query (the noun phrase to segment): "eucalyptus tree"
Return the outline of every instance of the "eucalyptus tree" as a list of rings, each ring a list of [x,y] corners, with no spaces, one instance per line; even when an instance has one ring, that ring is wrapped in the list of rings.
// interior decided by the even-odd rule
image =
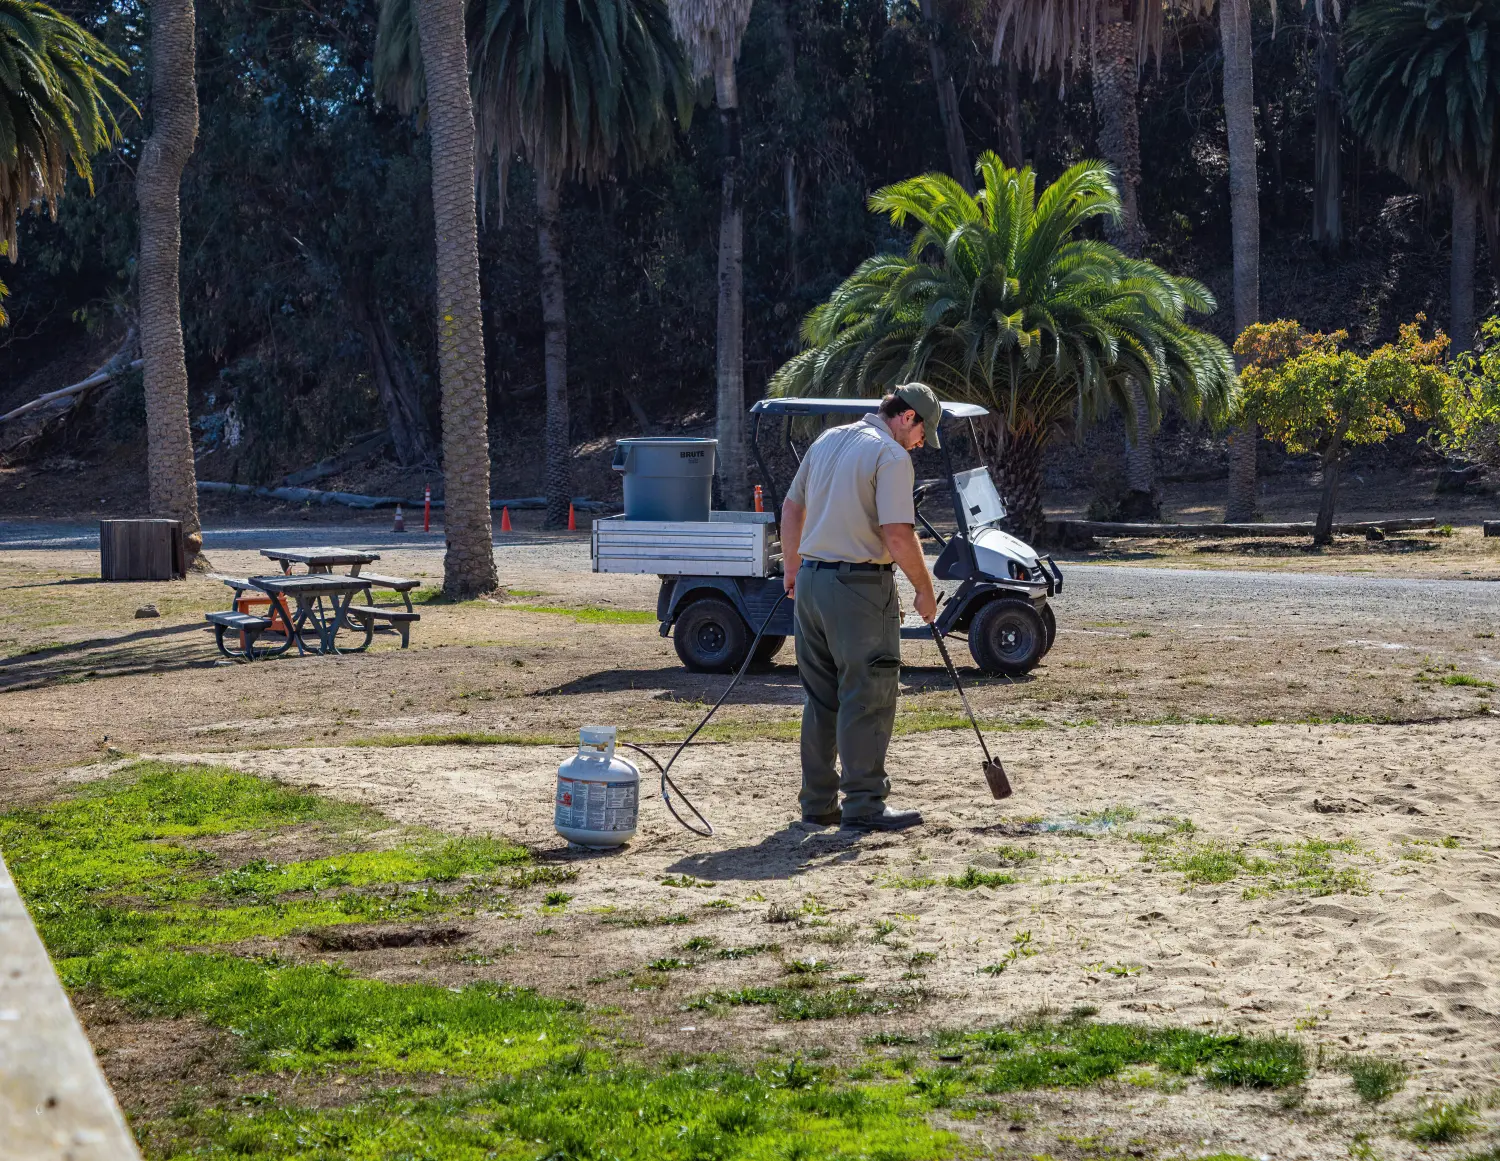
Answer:
[[[1347,113],[1375,155],[1406,180],[1428,192],[1444,189],[1451,193],[1453,210],[1450,282],[1450,336],[1455,353],[1472,349],[1474,338],[1474,275],[1477,213],[1482,209],[1495,246],[1496,177],[1500,170],[1500,5],[1491,0],[1432,0],[1422,5],[1403,0],[1361,0],[1348,21]]]
[[[384,0],[375,71],[377,87],[404,110],[423,109],[430,134],[432,199],[436,240],[436,304],[443,451],[445,551],[443,593],[458,600],[491,591],[499,585],[494,562],[484,342],[479,283],[478,232],[475,186],[475,124],[468,77],[464,0]],[[392,62],[408,60],[407,53],[387,35],[387,24],[405,4],[411,3],[421,70],[391,68]]]
[[[917,378],[947,398],[979,402],[994,413],[986,437],[1013,525],[1034,539],[1042,533],[1041,464],[1043,450],[1057,437],[1126,403],[1130,383],[1138,384],[1153,419],[1168,395],[1189,415],[1225,416],[1235,381],[1230,353],[1220,340],[1190,324],[1189,312],[1210,313],[1216,304],[1206,288],[1085,235],[1091,221],[1119,219],[1124,209],[1108,168],[1099,161],[1078,162],[1038,195],[1032,170],[1007,168],[992,152],[983,154],[977,166],[981,189],[973,197],[946,174],[927,174],[881,189],[871,198],[871,210],[888,215],[894,227],[916,226],[906,252],[879,254],[863,262],[803,323],[804,348],[772,377],[773,393],[865,395]]]
[[[667,0],[672,24],[685,47],[695,77],[712,77],[721,125],[721,197],[717,271],[716,390],[718,472],[726,504],[733,509],[749,507],[749,489],[745,432],[744,345],[744,214],[745,182],[736,61],[753,0]]]

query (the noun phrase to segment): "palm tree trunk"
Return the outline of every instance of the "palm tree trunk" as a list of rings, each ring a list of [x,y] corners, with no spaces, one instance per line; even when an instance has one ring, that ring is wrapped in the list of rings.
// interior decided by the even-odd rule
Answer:
[[[445,527],[444,594],[451,599],[466,599],[495,589],[499,585],[493,555],[484,340],[480,300],[475,178],[475,127],[469,86],[463,0],[416,0],[416,14],[427,88],[436,250],[438,341],[444,469]]]
[[[963,132],[955,86],[940,39],[941,27],[933,0],[920,0],[920,8],[928,41],[930,63],[941,123],[943,128],[951,173],[964,189],[972,193],[975,188],[975,176]]]
[[[570,464],[571,446],[569,424],[567,370],[567,341],[564,282],[558,221],[560,202],[560,179],[542,172],[537,177],[538,230],[546,392],[546,528],[557,529],[566,528],[571,493]]]
[[[1041,542],[1045,531],[1045,518],[1042,503],[1042,465],[1044,441],[1032,428],[1005,431],[997,417],[979,429],[987,460],[998,478],[999,489],[1007,511],[1006,524],[1014,534],[1031,543]]]
[[[1015,58],[1010,55],[1000,67],[1004,70],[1003,91],[998,129],[1005,163],[1012,168],[1020,168],[1024,163],[1024,148],[1021,123],[1020,70]]]
[[[147,465],[150,510],[154,515],[181,521],[190,561],[198,555],[202,543],[190,422],[179,282],[181,233],[180,190],[182,174],[194,147],[199,123],[195,81],[195,25],[193,0],[153,0],[150,6],[152,87],[150,111],[154,127],[141,152],[135,183],[139,209],[138,311],[147,423]]]
[[[1450,329],[1451,353],[1456,354],[1472,350],[1475,327],[1475,305],[1474,276],[1477,236],[1476,221],[1478,200],[1472,189],[1457,185],[1454,190],[1450,278]]]
[[[789,9],[789,0],[775,0],[770,9],[772,24],[781,55],[781,72],[778,85],[778,113],[788,127],[795,125],[801,114],[801,102],[796,79],[796,46]],[[799,287],[803,281],[801,265],[801,246],[804,229],[804,218],[802,210],[802,178],[798,170],[794,148],[789,145],[783,157],[783,188],[788,234],[788,278],[793,289]]]
[[[1140,257],[1146,236],[1140,219],[1138,196],[1141,166],[1138,107],[1139,85],[1134,27],[1119,0],[1106,3],[1092,46],[1092,83],[1100,152],[1115,171],[1120,189],[1122,212],[1119,222],[1105,224],[1110,241],[1128,255]],[[1125,453],[1127,486],[1134,495],[1129,507],[1134,514],[1154,509],[1154,446],[1143,385],[1131,379],[1129,387],[1134,415],[1126,415],[1127,435]]]
[[[1132,377],[1129,384],[1133,414],[1126,416],[1127,433],[1126,442],[1126,480],[1128,489],[1134,494],[1130,518],[1140,518],[1147,513],[1137,509],[1155,510],[1154,444],[1146,394],[1140,383]]]
[[[743,342],[744,319],[743,274],[744,191],[742,177],[742,148],[734,56],[727,54],[718,63],[715,76],[716,97],[721,119],[723,162],[721,185],[721,216],[718,263],[717,388],[717,469],[724,503],[730,510],[746,510],[750,506],[746,465]]]
[[[1098,123],[1097,140],[1102,157],[1114,168],[1120,188],[1122,212],[1120,222],[1105,225],[1110,242],[1131,256],[1140,256],[1145,241],[1138,204],[1141,164],[1138,101],[1139,86],[1134,24],[1125,17],[1122,2],[1112,0],[1104,5],[1101,22],[1092,41],[1092,72],[1093,102]]]
[[[1340,97],[1338,82],[1339,33],[1328,12],[1318,22],[1317,82],[1315,104],[1313,240],[1330,252],[1338,250],[1342,242],[1340,140]]]
[[[1259,319],[1259,214],[1249,0],[1219,0],[1223,65],[1223,88],[1228,144],[1234,283],[1234,318],[1236,335]],[[1258,432],[1253,421],[1237,429],[1231,436],[1227,520],[1233,522],[1254,520],[1256,513],[1256,461]]]

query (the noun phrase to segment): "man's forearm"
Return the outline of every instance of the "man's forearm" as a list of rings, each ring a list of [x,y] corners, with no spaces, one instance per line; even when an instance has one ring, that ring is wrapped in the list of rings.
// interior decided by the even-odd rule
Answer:
[[[881,526],[882,537],[892,558],[906,576],[918,595],[934,596],[934,584],[913,525],[905,524],[887,524]]]
[[[797,571],[800,567],[800,543],[805,517],[805,507],[787,498],[782,507],[780,536],[784,571],[788,583],[787,588],[790,593],[794,585]]]

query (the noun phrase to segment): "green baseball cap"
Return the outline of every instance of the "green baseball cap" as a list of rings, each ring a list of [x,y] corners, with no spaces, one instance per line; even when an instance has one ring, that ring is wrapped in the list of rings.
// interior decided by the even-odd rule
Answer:
[[[896,387],[895,394],[897,399],[915,411],[924,422],[924,441],[926,445],[935,448],[940,448],[939,429],[942,414],[940,402],[931,388],[921,382],[912,382]]]

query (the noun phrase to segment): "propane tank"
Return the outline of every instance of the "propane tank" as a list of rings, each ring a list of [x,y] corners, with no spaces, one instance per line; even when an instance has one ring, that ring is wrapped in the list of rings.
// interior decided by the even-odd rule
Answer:
[[[577,754],[563,762],[558,769],[555,803],[555,830],[567,841],[588,847],[613,847],[625,844],[634,836],[637,828],[639,788],[639,769],[630,762],[615,756],[616,726],[587,726],[580,729],[580,740]]]

